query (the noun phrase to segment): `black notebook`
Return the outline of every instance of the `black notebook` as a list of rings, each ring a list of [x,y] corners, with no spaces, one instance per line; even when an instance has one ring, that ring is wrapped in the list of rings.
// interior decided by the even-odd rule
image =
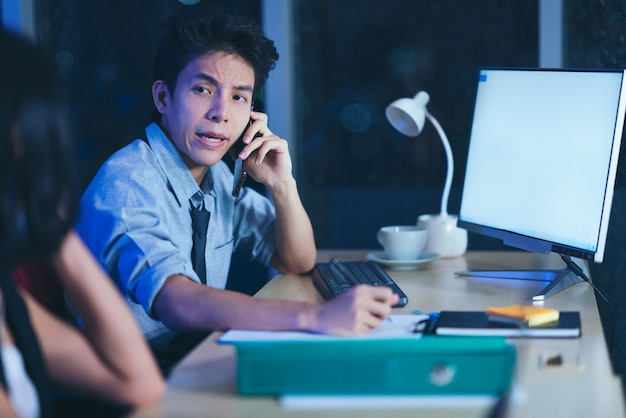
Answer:
[[[461,336],[493,336],[516,337],[555,338],[576,338],[581,336],[581,322],[579,312],[575,311],[560,312],[559,321],[536,327],[531,327],[521,324],[491,320],[485,312],[479,311],[442,311],[434,325],[434,332],[438,335]]]

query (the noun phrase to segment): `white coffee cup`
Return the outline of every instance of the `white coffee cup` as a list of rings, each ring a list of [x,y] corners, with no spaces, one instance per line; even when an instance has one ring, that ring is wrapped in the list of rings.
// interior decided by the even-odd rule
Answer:
[[[377,240],[383,247],[387,256],[391,260],[402,260],[409,261],[419,259],[424,249],[426,242],[428,233],[426,228],[420,226],[410,225],[395,225],[393,226],[385,226],[380,228],[377,234]]]

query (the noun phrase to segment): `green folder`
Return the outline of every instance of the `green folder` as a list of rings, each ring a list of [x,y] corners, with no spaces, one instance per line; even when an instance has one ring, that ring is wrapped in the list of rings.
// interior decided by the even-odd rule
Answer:
[[[238,342],[234,344],[237,354],[237,385],[240,395],[284,395],[288,394],[329,395],[365,394],[372,395],[406,395],[410,394],[439,395],[465,395],[488,394],[500,395],[509,389],[515,365],[515,348],[500,337],[451,337],[429,336],[416,339],[406,339],[307,341],[256,341]]]

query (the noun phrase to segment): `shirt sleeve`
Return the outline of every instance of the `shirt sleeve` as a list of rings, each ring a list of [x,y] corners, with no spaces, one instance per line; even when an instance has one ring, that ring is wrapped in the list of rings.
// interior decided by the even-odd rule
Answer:
[[[190,222],[181,222],[171,218],[185,219],[189,217],[187,205],[182,205],[175,199],[156,199],[166,193],[170,193],[165,186],[166,182],[159,170],[146,168],[140,169],[129,160],[117,158],[114,162],[104,165],[83,196],[81,206],[82,213],[76,229],[124,294],[135,303],[141,304],[148,315],[152,316],[152,302],[169,276],[182,274],[196,281],[200,281],[192,267],[190,258],[183,255],[190,253],[191,248],[179,248],[172,239],[172,233],[192,235]],[[175,232],[167,225],[178,225]]]

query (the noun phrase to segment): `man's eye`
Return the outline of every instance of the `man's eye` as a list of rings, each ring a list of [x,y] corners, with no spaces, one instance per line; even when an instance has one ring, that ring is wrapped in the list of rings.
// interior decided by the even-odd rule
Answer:
[[[211,93],[210,90],[205,87],[196,87],[195,90],[196,92],[201,93],[209,94]]]

